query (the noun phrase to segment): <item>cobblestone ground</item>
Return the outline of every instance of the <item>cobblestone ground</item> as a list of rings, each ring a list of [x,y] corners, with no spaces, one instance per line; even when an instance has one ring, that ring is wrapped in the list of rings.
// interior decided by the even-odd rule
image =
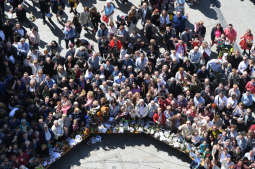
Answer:
[[[97,143],[93,145],[82,144],[77,146],[76,148],[54,164],[50,169],[113,169],[189,169],[189,162],[187,157],[183,154],[171,148],[163,143],[161,143],[148,136],[134,135],[125,136],[121,135],[113,135],[111,136],[102,136],[102,143]]]

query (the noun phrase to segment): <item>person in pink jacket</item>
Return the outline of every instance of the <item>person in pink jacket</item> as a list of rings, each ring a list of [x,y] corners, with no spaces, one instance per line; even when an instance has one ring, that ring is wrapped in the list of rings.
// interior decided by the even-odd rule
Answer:
[[[229,39],[231,44],[235,43],[237,35],[237,33],[235,29],[234,29],[232,24],[229,24],[224,30],[224,32],[225,36]]]

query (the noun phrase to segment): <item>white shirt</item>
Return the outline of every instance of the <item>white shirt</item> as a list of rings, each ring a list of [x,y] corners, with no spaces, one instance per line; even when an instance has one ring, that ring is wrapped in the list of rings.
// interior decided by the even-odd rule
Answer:
[[[231,108],[235,108],[237,105],[238,101],[236,99],[232,99],[232,97],[229,97],[227,100],[227,104],[229,104],[233,107]]]
[[[228,97],[224,96],[221,98],[218,94],[215,98],[214,102],[218,107],[221,111],[227,104],[227,98]]]
[[[238,71],[242,73],[248,68],[248,62],[241,61],[238,67]]]

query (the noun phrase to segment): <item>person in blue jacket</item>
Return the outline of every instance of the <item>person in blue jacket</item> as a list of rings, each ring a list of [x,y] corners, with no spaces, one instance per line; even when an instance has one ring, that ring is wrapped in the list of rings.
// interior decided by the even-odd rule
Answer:
[[[72,44],[74,44],[75,32],[75,31],[71,24],[71,21],[67,21],[65,25],[64,31],[63,34],[64,32],[64,37],[66,45],[66,49],[68,49],[68,46],[70,40]]]
[[[185,29],[187,19],[188,18],[180,13],[182,12],[177,12],[175,16],[173,18],[173,25],[176,30],[176,36],[179,37],[180,35]]]

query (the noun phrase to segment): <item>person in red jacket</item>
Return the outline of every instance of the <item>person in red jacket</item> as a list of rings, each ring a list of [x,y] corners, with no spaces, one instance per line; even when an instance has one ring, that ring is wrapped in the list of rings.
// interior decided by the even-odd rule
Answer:
[[[122,48],[122,44],[120,40],[119,41],[115,35],[112,40],[109,42],[110,52],[114,57],[118,57],[121,49]]]
[[[159,107],[157,111],[153,116],[153,120],[156,124],[161,125],[165,125],[166,121],[166,118],[162,110],[163,109]]]
[[[176,52],[176,56],[177,56],[181,59],[183,60],[184,56],[185,56],[187,51],[187,47],[185,43],[181,40],[180,39],[176,45],[176,50],[175,48]]]
[[[112,50],[114,47],[117,47],[118,50],[120,50],[122,46],[121,41],[116,38],[118,37],[114,36],[112,40],[110,41],[109,45]]]
[[[250,78],[252,79],[247,83],[245,87],[247,91],[248,89],[253,95],[255,92],[255,77],[254,76]]]

